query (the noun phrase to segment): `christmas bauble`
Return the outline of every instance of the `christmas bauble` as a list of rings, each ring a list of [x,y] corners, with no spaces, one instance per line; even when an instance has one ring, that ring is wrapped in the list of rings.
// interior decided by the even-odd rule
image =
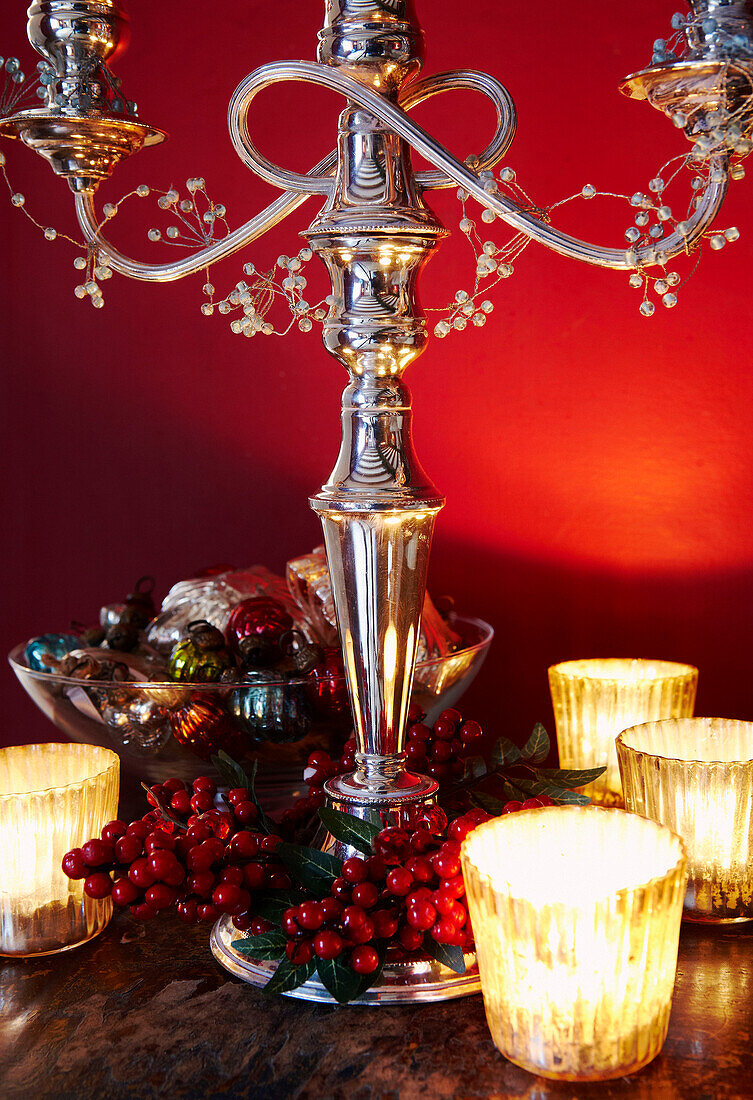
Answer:
[[[167,710],[155,701],[147,697],[140,691],[131,692],[126,700],[107,700],[101,707],[101,715],[106,724],[117,733],[118,739],[122,745],[143,754],[156,753],[167,744],[172,733]]]
[[[220,749],[224,749],[232,755],[238,752],[239,740],[238,732],[233,722],[225,710],[219,698],[208,695],[194,695],[188,704],[170,714],[169,720],[173,735],[177,741],[203,759],[207,759]]]
[[[301,740],[308,733],[310,721],[304,684],[292,682],[280,682],[279,673],[270,670],[259,669],[247,671],[243,684],[231,692],[228,705],[240,728],[251,740],[281,743]]]
[[[169,677],[174,681],[206,683],[218,681],[223,671],[234,666],[234,658],[226,646],[223,633],[202,619],[189,624],[185,637],[173,648],[168,664]]]
[[[47,672],[54,672],[56,668],[52,661],[46,662],[45,658],[52,657],[56,661],[60,660],[70,651],[77,648],[81,643],[81,638],[71,634],[64,634],[48,633],[31,639],[26,645],[25,657],[28,667],[36,671]]]
[[[285,633],[293,627],[294,623],[292,617],[278,600],[270,597],[251,597],[241,601],[232,611],[226,627],[226,635],[230,646],[237,650],[241,642],[248,637],[254,637],[271,647],[277,646]]]
[[[308,675],[310,683],[309,693],[315,715],[325,721],[341,719],[350,716],[350,704],[347,690],[342,652],[339,647],[321,647],[321,656]]]

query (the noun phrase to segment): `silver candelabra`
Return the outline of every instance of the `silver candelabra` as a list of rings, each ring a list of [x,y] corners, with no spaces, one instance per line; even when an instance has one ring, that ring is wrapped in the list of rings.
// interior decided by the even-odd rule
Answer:
[[[464,69],[420,79],[424,39],[410,0],[328,0],[315,62],[293,61],[264,65],[244,79],[230,101],[227,123],[241,163],[283,192],[276,201],[236,230],[175,262],[149,265],[122,255],[104,236],[95,205],[96,189],[122,159],[164,138],[164,132],[142,123],[108,67],[127,43],[128,23],[122,0],[35,0],[28,11],[28,37],[45,64],[44,103],[0,119],[0,134],[17,138],[43,156],[70,185],[80,226],[102,266],[135,279],[166,282],[194,274],[248,245],[314,195],[324,204],[303,236],[326,266],[333,285],[322,333],[326,350],[344,365],[350,377],[342,398],[342,445],[332,475],[309,502],[322,521],[358,746],[354,773],[330,781],[325,789],[332,805],[361,817],[377,811],[397,822],[436,797],[436,781],[407,771],[403,746],[432,533],[444,499],[422,468],[411,443],[411,394],[403,380],[404,369],[424,350],[429,334],[415,294],[419,274],[446,232],[424,200],[427,191],[456,186],[525,237],[578,261],[643,274],[696,247],[718,212],[735,167],[751,147],[753,71],[753,0],[692,0],[689,16],[675,16],[676,46],[658,40],[651,65],[625,79],[622,91],[663,111],[691,140],[691,161],[707,169],[689,218],[656,239],[613,249],[588,243],[555,229],[542,214],[498,190],[491,176],[512,142],[517,124],[514,102],[502,83],[483,73]],[[339,120],[336,151],[305,175],[271,164],[255,146],[249,128],[249,113],[257,93],[283,80],[312,83],[340,93],[347,102]],[[487,149],[462,163],[408,116],[412,106],[452,89],[469,89],[490,98],[496,112],[496,131]],[[466,974],[458,977],[434,962],[389,964],[369,1000],[436,999],[476,991],[478,980],[470,958]],[[249,981],[264,982],[270,966],[251,963],[233,949],[231,923],[225,917],[213,931],[213,950],[223,964]],[[327,1000],[323,987],[311,980],[295,994]],[[413,172],[411,149],[422,155],[434,170]],[[639,195],[637,207],[652,203]]]

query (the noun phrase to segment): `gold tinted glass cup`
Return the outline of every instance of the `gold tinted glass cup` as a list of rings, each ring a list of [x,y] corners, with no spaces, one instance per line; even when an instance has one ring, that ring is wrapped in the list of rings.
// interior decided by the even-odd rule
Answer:
[[[753,920],[753,722],[713,718],[690,718],[646,723],[622,731],[617,738],[617,751],[627,809],[668,826],[683,838],[688,853],[689,879],[684,915],[687,920],[724,923]]]
[[[496,1047],[509,1060],[535,1074],[567,1080],[603,1080],[635,1072],[659,1054],[667,1032],[677,960],[678,942],[687,871],[682,841],[666,827],[617,809],[569,806],[533,809],[500,817],[475,829],[462,844],[461,855],[488,1024]]]
[[[112,899],[94,900],[83,893],[83,880],[69,880],[60,864],[65,853],[99,835],[104,825],[116,817],[119,791],[119,758],[112,750],[81,744],[38,744],[0,749],[0,955],[25,956],[55,953],[76,946],[101,932],[112,914]]]
[[[619,732],[640,722],[668,718],[690,717],[693,713],[699,671],[693,666],[674,662],[644,659],[610,658],[567,661],[550,667],[548,673],[555,720],[560,767],[577,770],[606,767],[606,772],[582,790],[595,803],[610,806],[624,806],[614,740]]]

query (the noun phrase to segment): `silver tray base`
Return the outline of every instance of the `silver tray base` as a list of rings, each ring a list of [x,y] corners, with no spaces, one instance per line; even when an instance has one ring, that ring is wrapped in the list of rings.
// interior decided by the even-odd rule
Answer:
[[[467,953],[465,957],[466,971],[461,975],[431,959],[386,963],[379,982],[349,1004],[354,1005],[370,1005],[443,1001],[480,993],[481,989],[475,953]],[[232,941],[243,935],[234,928],[231,917],[223,916],[214,924],[210,940],[211,950],[217,962],[233,975],[250,984],[259,987],[264,986],[276,969],[277,963],[273,961],[257,961],[239,953],[232,947]],[[317,978],[313,978],[296,989],[283,995],[299,999],[334,1005],[336,1001]]]

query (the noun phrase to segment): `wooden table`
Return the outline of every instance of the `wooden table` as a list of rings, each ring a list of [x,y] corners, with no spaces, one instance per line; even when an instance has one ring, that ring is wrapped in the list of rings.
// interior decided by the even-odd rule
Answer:
[[[661,1055],[638,1075],[592,1086],[552,1083],[519,1070],[496,1052],[489,1037],[480,996],[436,1005],[365,1008],[322,1007],[286,998],[267,998],[221,971],[208,951],[208,927],[187,927],[173,918],[141,925],[120,913],[100,937],[70,952],[33,961],[0,961],[0,1097],[192,1097],[244,1096],[267,1100],[302,1098],[377,1100],[522,1097],[531,1100],[629,1097],[644,1100],[746,1100],[753,1097],[753,924],[714,929],[684,924],[669,1035]]]

